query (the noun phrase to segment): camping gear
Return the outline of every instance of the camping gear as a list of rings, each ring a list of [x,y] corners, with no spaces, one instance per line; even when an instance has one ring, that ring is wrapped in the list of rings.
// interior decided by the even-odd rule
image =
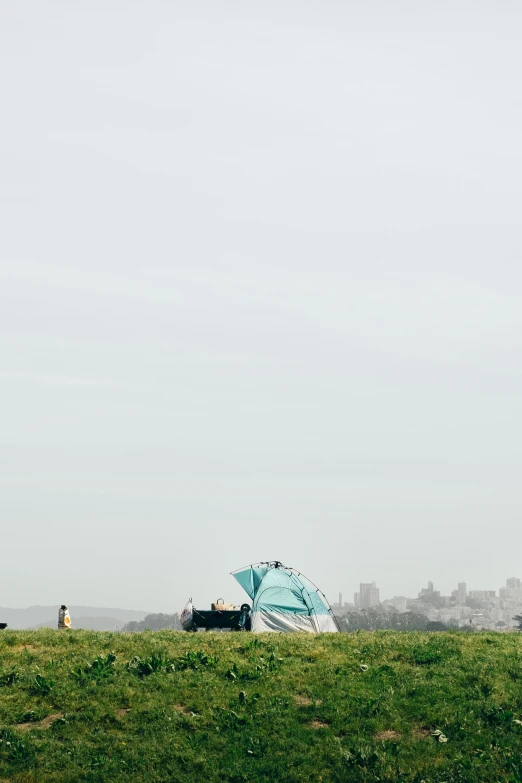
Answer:
[[[339,628],[326,597],[313,583],[297,570],[284,566],[280,561],[270,561],[248,566],[232,573],[235,578],[253,601],[252,609],[247,603],[238,608],[232,605],[224,604],[222,598],[211,604],[211,610],[196,610],[190,598],[183,611],[180,618],[183,631],[196,631],[200,629],[227,629],[237,631],[246,630],[256,632],[274,631],[279,632],[291,632],[302,631],[311,633],[338,632]]]
[[[339,632],[336,620],[325,596],[315,585],[302,574],[293,568],[287,567],[278,561],[271,561],[251,565],[232,573],[236,579],[253,601],[251,620],[251,631],[256,632],[277,631],[290,632],[303,631],[312,633]]]
[[[72,626],[71,619],[67,608],[65,605],[61,605],[59,609],[58,616],[58,629],[70,629]]]
[[[191,630],[193,625],[193,609],[192,598],[189,599],[182,612],[180,616],[180,622],[183,630]]]
[[[247,603],[237,607],[231,604],[224,604],[223,599],[219,599],[215,602],[211,604],[211,610],[198,610],[194,608],[191,597],[181,614],[180,619],[181,625],[184,631],[211,630],[224,630],[239,631],[250,630],[250,607]]]
[[[237,607],[233,604],[225,604],[222,597],[215,602],[211,603],[211,610],[228,611],[234,611]]]

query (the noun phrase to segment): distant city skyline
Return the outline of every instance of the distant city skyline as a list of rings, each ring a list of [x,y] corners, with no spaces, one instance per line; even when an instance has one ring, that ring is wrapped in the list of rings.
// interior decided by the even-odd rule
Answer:
[[[362,596],[368,595],[367,601],[371,605],[375,605],[380,602],[403,596],[394,595],[394,596],[383,595],[378,584],[379,579],[375,579],[371,582],[363,582],[359,583],[359,590],[354,591],[351,595],[353,601],[348,601],[349,594],[339,590],[337,596],[343,598],[343,603],[347,603],[356,604],[356,595]],[[504,584],[493,590],[481,588],[468,589],[467,582],[457,582],[453,588],[446,593],[440,589],[436,591],[442,595],[451,596],[452,593],[465,593],[472,596],[476,593],[495,595],[504,589],[520,589],[522,597],[522,579],[517,577],[509,577],[504,580]],[[419,592],[425,589],[427,584],[427,589],[435,590],[436,583],[432,580],[427,579],[427,583],[419,587]],[[417,595],[404,595],[404,597],[416,599]]]
[[[443,595],[430,580],[415,596],[395,596],[382,599],[376,582],[360,584],[360,590],[354,593],[353,603],[344,600],[341,592],[337,602],[332,603],[332,607],[339,616],[353,617],[353,613],[393,611],[397,613],[413,612],[418,615],[424,615],[427,621],[437,621],[447,626],[468,627],[496,630],[510,630],[518,626],[518,622],[513,619],[522,613],[522,583],[519,577],[508,577],[503,585],[497,590],[477,589],[469,590],[466,582],[459,582],[449,595]]]

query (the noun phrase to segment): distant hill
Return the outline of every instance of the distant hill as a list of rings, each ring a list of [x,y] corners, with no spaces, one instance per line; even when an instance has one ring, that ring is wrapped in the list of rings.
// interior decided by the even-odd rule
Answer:
[[[77,606],[68,606],[74,627],[79,628],[89,628],[95,630],[116,630],[133,621],[140,622],[150,613],[144,611],[97,607]],[[24,609],[13,609],[0,607],[0,622],[6,622],[9,628],[25,630],[43,627],[56,627],[58,610],[58,605],[54,606],[34,606]]]
[[[125,624],[122,620],[115,617],[76,617],[75,615],[72,627],[77,630],[112,631],[119,631],[123,629]],[[56,620],[49,620],[48,622],[35,626],[32,630],[37,630],[41,628],[56,628],[57,624]],[[132,623],[137,621],[130,621]]]

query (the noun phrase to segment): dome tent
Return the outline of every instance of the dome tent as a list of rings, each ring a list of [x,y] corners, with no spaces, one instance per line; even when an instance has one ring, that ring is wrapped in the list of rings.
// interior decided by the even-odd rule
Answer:
[[[272,561],[249,566],[231,573],[251,598],[253,602],[251,618],[253,632],[279,631],[286,632],[304,631],[312,633],[335,632],[339,630],[331,609],[326,598],[316,586],[301,573],[276,561]]]

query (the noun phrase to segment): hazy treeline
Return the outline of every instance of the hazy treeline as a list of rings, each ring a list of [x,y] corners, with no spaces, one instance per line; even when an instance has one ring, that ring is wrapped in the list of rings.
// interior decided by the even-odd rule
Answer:
[[[171,614],[157,613],[148,615],[141,621],[130,621],[121,629],[125,632],[134,632],[150,630],[159,630],[163,629],[182,630],[178,613]]]
[[[429,631],[444,631],[457,626],[447,625],[438,621],[430,621],[428,617],[422,614],[409,611],[404,613],[374,610],[369,610],[358,612],[351,612],[341,617],[337,617],[339,627],[342,632],[352,632],[358,630],[364,630]]]

